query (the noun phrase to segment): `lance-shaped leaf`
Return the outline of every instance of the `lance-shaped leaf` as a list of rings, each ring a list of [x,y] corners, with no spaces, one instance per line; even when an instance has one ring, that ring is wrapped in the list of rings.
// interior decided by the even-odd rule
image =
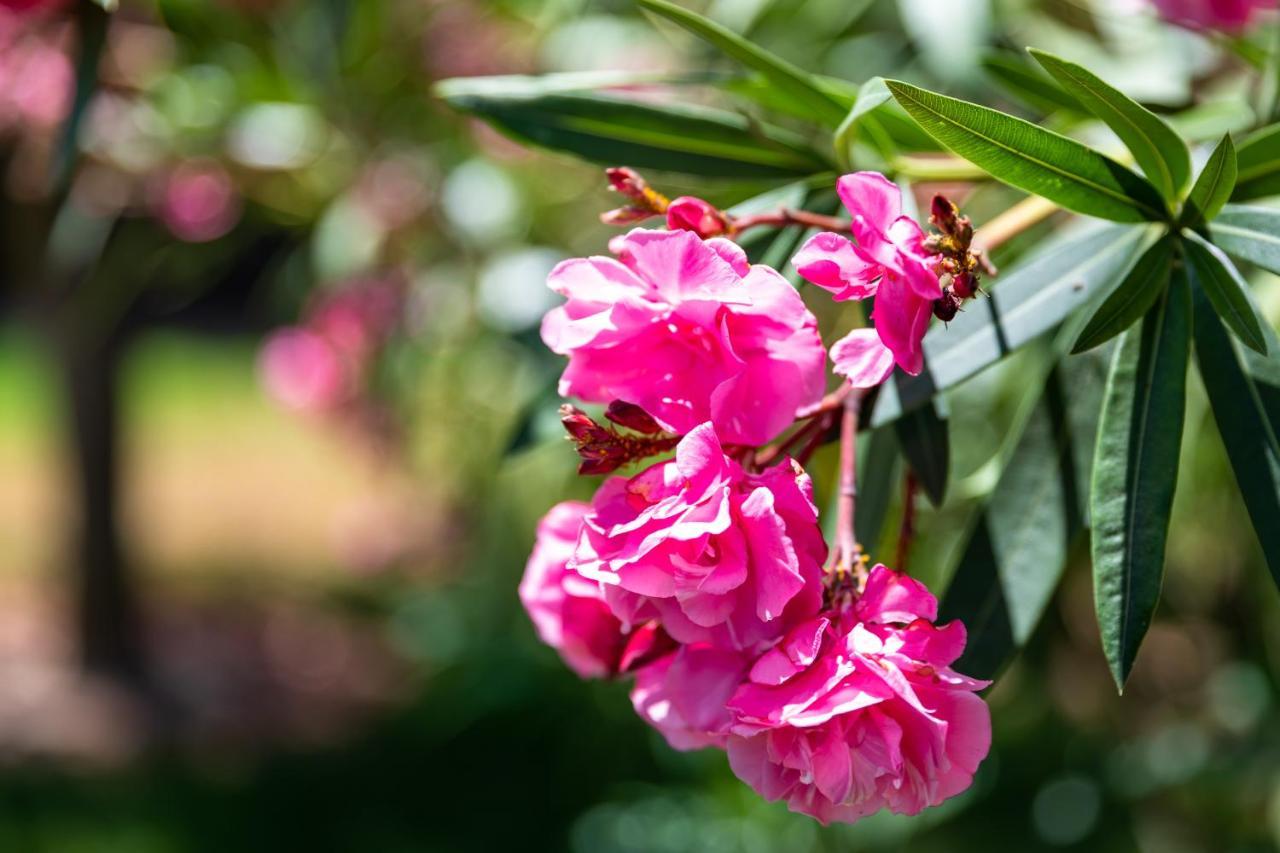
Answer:
[[[1129,330],[1122,339],[1112,364],[1102,409],[1090,491],[1090,507],[1095,605],[1104,653],[1117,686],[1122,690],[1155,610],[1161,589],[1170,512],[1176,485],[1185,407],[1185,390],[1190,334],[1190,297],[1187,279],[1179,270],[1170,287],[1137,328]]]
[[[1194,284],[1204,291],[1214,308],[1232,332],[1250,348],[1265,355],[1267,351],[1267,344],[1263,331],[1264,324],[1248,295],[1248,287],[1232,263],[1220,249],[1191,231],[1185,231],[1183,244],[1189,275]]]
[[[1237,178],[1237,164],[1235,150],[1229,135],[1224,135],[1200,173],[1185,203],[1180,220],[1183,225],[1194,227],[1217,216],[1231,195]]]
[[[1080,353],[1098,346],[1123,332],[1144,316],[1167,287],[1174,255],[1175,237],[1170,233],[1155,242],[1139,259],[1123,280],[1092,317],[1075,342],[1071,352]]]
[[[713,21],[666,0],[637,0],[642,7],[675,23],[713,45],[732,58],[758,72],[782,93],[805,105],[811,110],[813,118],[833,129],[845,118],[846,108],[815,81],[813,76],[763,49]]]
[[[1004,52],[986,54],[980,62],[983,69],[996,84],[1014,98],[1034,109],[1046,114],[1060,110],[1066,110],[1078,114],[1088,115],[1088,110],[1050,78],[1029,64],[1020,55]]]
[[[841,162],[849,162],[850,158],[849,154],[859,122],[867,115],[890,99],[890,94],[882,78],[876,77],[865,82],[859,91],[857,99],[835,132],[833,144],[838,156],[843,158]]]
[[[1273,124],[1249,135],[1239,144],[1237,152],[1238,173],[1236,185],[1231,197],[1236,203],[1280,194],[1280,124]]]
[[[898,81],[885,82],[896,99],[925,130],[958,155],[965,158],[1006,184],[1040,195],[1068,209],[1088,215],[1123,222],[1166,219],[1166,202],[1147,180],[1118,163],[1072,139],[998,111],[924,90]]]
[[[924,336],[925,368],[919,376],[902,378],[882,386],[872,416],[872,426],[884,424],[921,405],[936,394],[957,385],[1057,326],[1066,316],[1108,291],[1132,266],[1147,245],[1160,233],[1154,225],[1145,228],[1111,225],[1092,225],[1060,236],[1016,268],[1004,272],[996,279],[989,298],[974,300],[948,325],[937,324]]]
[[[712,109],[648,103],[606,95],[574,93],[506,94],[478,92],[466,81],[444,81],[435,90],[454,108],[476,115],[522,142],[572,154],[602,165],[626,163],[632,166],[713,177],[794,177],[826,170],[831,166],[791,133],[751,122],[742,116]]]
[[[1253,206],[1227,205],[1209,226],[1212,242],[1229,254],[1255,264],[1276,274],[1280,274],[1280,209]]]
[[[875,549],[893,496],[899,482],[898,476],[900,455],[896,439],[890,429],[880,429],[867,432],[859,439],[859,455],[857,477],[857,511],[855,519],[855,531],[857,540],[869,550]]]
[[[1273,358],[1245,357],[1230,338],[1205,296],[1197,292],[1195,296],[1195,338],[1197,362],[1219,431],[1262,551],[1275,581],[1280,585],[1280,473],[1280,440],[1276,431],[1280,425],[1280,364]],[[1261,381],[1254,373],[1262,373]]]
[[[894,423],[895,432],[904,457],[929,500],[936,506],[940,506],[945,498],[950,462],[950,448],[948,424],[936,400],[905,415]]]
[[[1130,151],[1146,176],[1170,202],[1176,199],[1187,184],[1191,171],[1189,151],[1180,137],[1157,116],[1083,67],[1047,53],[1031,48],[1030,53],[1069,93],[1112,129]]]

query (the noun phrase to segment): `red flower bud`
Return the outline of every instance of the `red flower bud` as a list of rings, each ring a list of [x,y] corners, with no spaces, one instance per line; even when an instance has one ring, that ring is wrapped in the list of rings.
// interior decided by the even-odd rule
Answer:
[[[600,216],[601,222],[607,225],[616,226],[624,226],[650,218],[658,214],[654,211],[629,205],[604,212]]]
[[[642,434],[649,435],[661,432],[662,428],[650,415],[637,405],[621,400],[613,400],[605,411],[605,417],[614,423]]]
[[[944,291],[942,297],[934,301],[932,308],[934,316],[945,322],[949,322],[955,317],[959,310],[960,304],[960,300],[953,291],[948,289]]]
[[[962,300],[974,297],[976,293],[976,282],[972,274],[967,271],[960,271],[953,278],[953,289],[955,296]]]
[[[647,182],[633,169],[626,167],[612,167],[605,170],[606,176],[610,184],[610,189],[638,202],[645,202],[648,187]]]
[[[684,230],[693,232],[703,239],[724,235],[731,229],[730,221],[720,210],[704,200],[689,196],[683,196],[672,201],[666,209],[667,227],[672,230]]]

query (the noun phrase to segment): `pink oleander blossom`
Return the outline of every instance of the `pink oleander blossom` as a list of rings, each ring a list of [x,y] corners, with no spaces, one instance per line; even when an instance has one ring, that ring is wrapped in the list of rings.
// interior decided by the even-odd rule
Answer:
[[[583,502],[568,501],[555,505],[538,525],[536,542],[519,587],[519,597],[542,641],[556,650],[568,666],[584,679],[604,677],[617,673],[626,642],[621,625],[606,604],[599,584],[568,569],[565,565],[573,554],[584,517],[591,507]]]
[[[173,235],[186,242],[207,242],[223,236],[233,228],[239,219],[241,208],[238,194],[230,176],[224,168],[214,160],[184,162],[175,167],[165,180],[158,204],[159,217]]]
[[[602,584],[612,611],[627,625],[657,618],[670,636],[680,643],[710,643],[727,649],[750,649],[773,640],[790,626],[816,612],[821,602],[821,565],[826,553],[807,475],[789,460],[753,475],[725,455],[710,423],[695,428],[679,443],[674,460],[657,464],[629,479],[614,477],[604,482],[593,500],[571,567]]]
[[[727,233],[730,227],[725,217],[716,207],[701,199],[690,196],[682,196],[671,201],[666,210],[667,225],[669,229],[690,231],[705,239],[721,236]]]
[[[682,435],[709,419],[725,443],[761,445],[792,423],[797,410],[817,402],[824,392],[824,355],[815,320],[793,287],[771,267],[749,264],[741,248],[726,239],[701,240],[691,232],[636,229],[610,242],[618,258],[596,257],[573,259],[560,263],[549,276],[548,285],[569,300],[545,315],[541,337],[552,350],[570,358],[559,384],[560,394],[599,403],[621,400],[638,405],[670,431]]]
[[[918,223],[901,213],[901,193],[897,186],[879,173],[861,172],[840,177],[836,190],[852,216],[851,229],[857,243],[835,233],[820,233],[808,240],[792,261],[803,278],[833,293],[837,301],[876,297],[872,317],[880,346],[872,339],[857,348],[861,363],[837,368],[856,383],[878,384],[891,372],[893,363],[915,376],[923,367],[922,339],[931,319],[933,302],[942,296],[942,289],[924,245],[924,235]],[[890,363],[885,356],[886,349],[893,355]]]
[[[723,747],[732,721],[726,704],[745,677],[750,665],[750,657],[740,652],[703,643],[681,646],[675,651],[638,670],[631,697],[636,712],[647,722],[659,731],[672,747],[679,750],[691,750],[714,746]]]
[[[820,614],[792,629],[784,639],[758,659],[727,705],[734,719],[726,746],[733,771],[768,800],[786,800],[791,810],[811,815],[823,822],[849,822],[883,809],[911,815],[966,790],[991,744],[990,710],[976,692],[989,684],[957,674],[949,667],[962,653],[967,635],[961,622],[936,627],[937,601],[920,583],[878,564],[870,573],[864,594],[849,608]]]
[[[1160,15],[1167,20],[1194,29],[1208,29],[1236,33],[1243,31],[1249,24],[1257,10],[1277,8],[1276,0],[1152,0]]]

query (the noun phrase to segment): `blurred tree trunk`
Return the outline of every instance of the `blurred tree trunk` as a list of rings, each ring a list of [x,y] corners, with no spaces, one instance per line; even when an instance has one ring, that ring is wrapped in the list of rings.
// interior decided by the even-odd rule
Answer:
[[[136,687],[144,685],[146,670],[138,602],[122,546],[118,524],[118,496],[119,372],[123,342],[117,332],[101,336],[76,334],[79,323],[69,322],[60,330],[59,350],[70,430],[69,436],[76,475],[76,500],[80,518],[74,555],[75,622],[81,659],[87,670]]]

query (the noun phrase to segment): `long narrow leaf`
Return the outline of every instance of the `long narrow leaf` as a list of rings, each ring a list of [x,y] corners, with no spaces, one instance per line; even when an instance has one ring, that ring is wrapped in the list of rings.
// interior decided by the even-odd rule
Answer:
[[[481,94],[464,85],[440,84],[436,91],[454,108],[477,115],[518,140],[606,165],[621,164],[712,177],[794,177],[826,170],[831,166],[808,148],[798,137],[780,130],[757,125],[733,113],[686,106],[660,105],[596,94],[554,93],[536,95],[510,94]]]
[[[1190,341],[1190,298],[1187,278],[1179,272],[1163,298],[1150,311],[1140,327],[1127,331],[1116,353],[1108,380],[1101,416],[1091,486],[1092,551],[1096,610],[1103,649],[1116,684],[1122,690],[1157,605],[1162,581],[1168,525],[1177,478],[1180,445],[1185,411],[1185,383]]]
[[[947,421],[939,410],[936,399],[931,404],[922,406],[896,421],[893,426],[903,454],[926,495],[935,506],[940,506],[945,498],[950,462],[950,440]]]
[[[1190,155],[1183,140],[1157,116],[1083,67],[1047,53],[1033,49],[1029,52],[1069,93],[1112,129],[1130,151],[1148,179],[1160,190],[1166,200],[1175,201],[1186,186],[1191,174]]]
[[[985,55],[980,64],[989,77],[1014,98],[1044,114],[1065,110],[1078,114],[1088,115],[1088,110],[1050,78],[1016,54],[1002,52]]]
[[[1062,236],[1016,268],[1000,274],[988,299],[976,300],[949,325],[934,325],[923,341],[927,364],[921,374],[883,385],[872,416],[872,426],[886,423],[915,408],[938,393],[955,386],[1059,325],[1069,314],[1094,300],[1122,277],[1158,233],[1154,226],[1148,228],[1113,225],[1095,225]]]
[[[1251,206],[1227,205],[1209,227],[1212,242],[1229,254],[1255,264],[1276,274],[1280,274],[1280,209]]]
[[[1263,400],[1266,391],[1246,368],[1246,363],[1203,294],[1195,294],[1195,338],[1197,362],[1218,428],[1262,551],[1276,583],[1280,585],[1280,477],[1280,439],[1276,433],[1280,423],[1280,404],[1269,409]]]
[[[1181,218],[1182,224],[1194,227],[1217,216],[1231,195],[1237,179],[1237,161],[1234,147],[1229,134],[1223,137],[1201,171],[1186,201]]]
[[[1116,289],[1092,317],[1075,342],[1072,353],[1080,353],[1098,346],[1123,332],[1144,316],[1167,287],[1174,255],[1175,239],[1172,234],[1166,234],[1145,252]]]
[[[847,109],[817,84],[812,76],[788,62],[777,57],[715,22],[666,0],[637,0],[642,7],[675,23],[706,41],[742,64],[759,72],[783,93],[804,104],[812,111],[814,119],[833,129],[843,121]]]
[[[1185,235],[1184,248],[1189,274],[1194,284],[1205,292],[1217,313],[1236,336],[1253,350],[1265,355],[1267,351],[1267,344],[1263,331],[1264,321],[1248,296],[1248,287],[1231,262],[1219,248],[1209,243],[1193,232],[1187,231]]]
[[[1231,197],[1236,203],[1280,194],[1280,124],[1273,124],[1247,136],[1240,144],[1237,151],[1238,173],[1237,183]]]
[[[1072,139],[992,109],[933,93],[895,80],[885,83],[898,101],[925,130],[957,154],[970,160],[1000,181],[1044,197],[1068,209],[1089,215],[1125,223],[1167,219],[1166,203],[1150,183],[1127,168]]]

